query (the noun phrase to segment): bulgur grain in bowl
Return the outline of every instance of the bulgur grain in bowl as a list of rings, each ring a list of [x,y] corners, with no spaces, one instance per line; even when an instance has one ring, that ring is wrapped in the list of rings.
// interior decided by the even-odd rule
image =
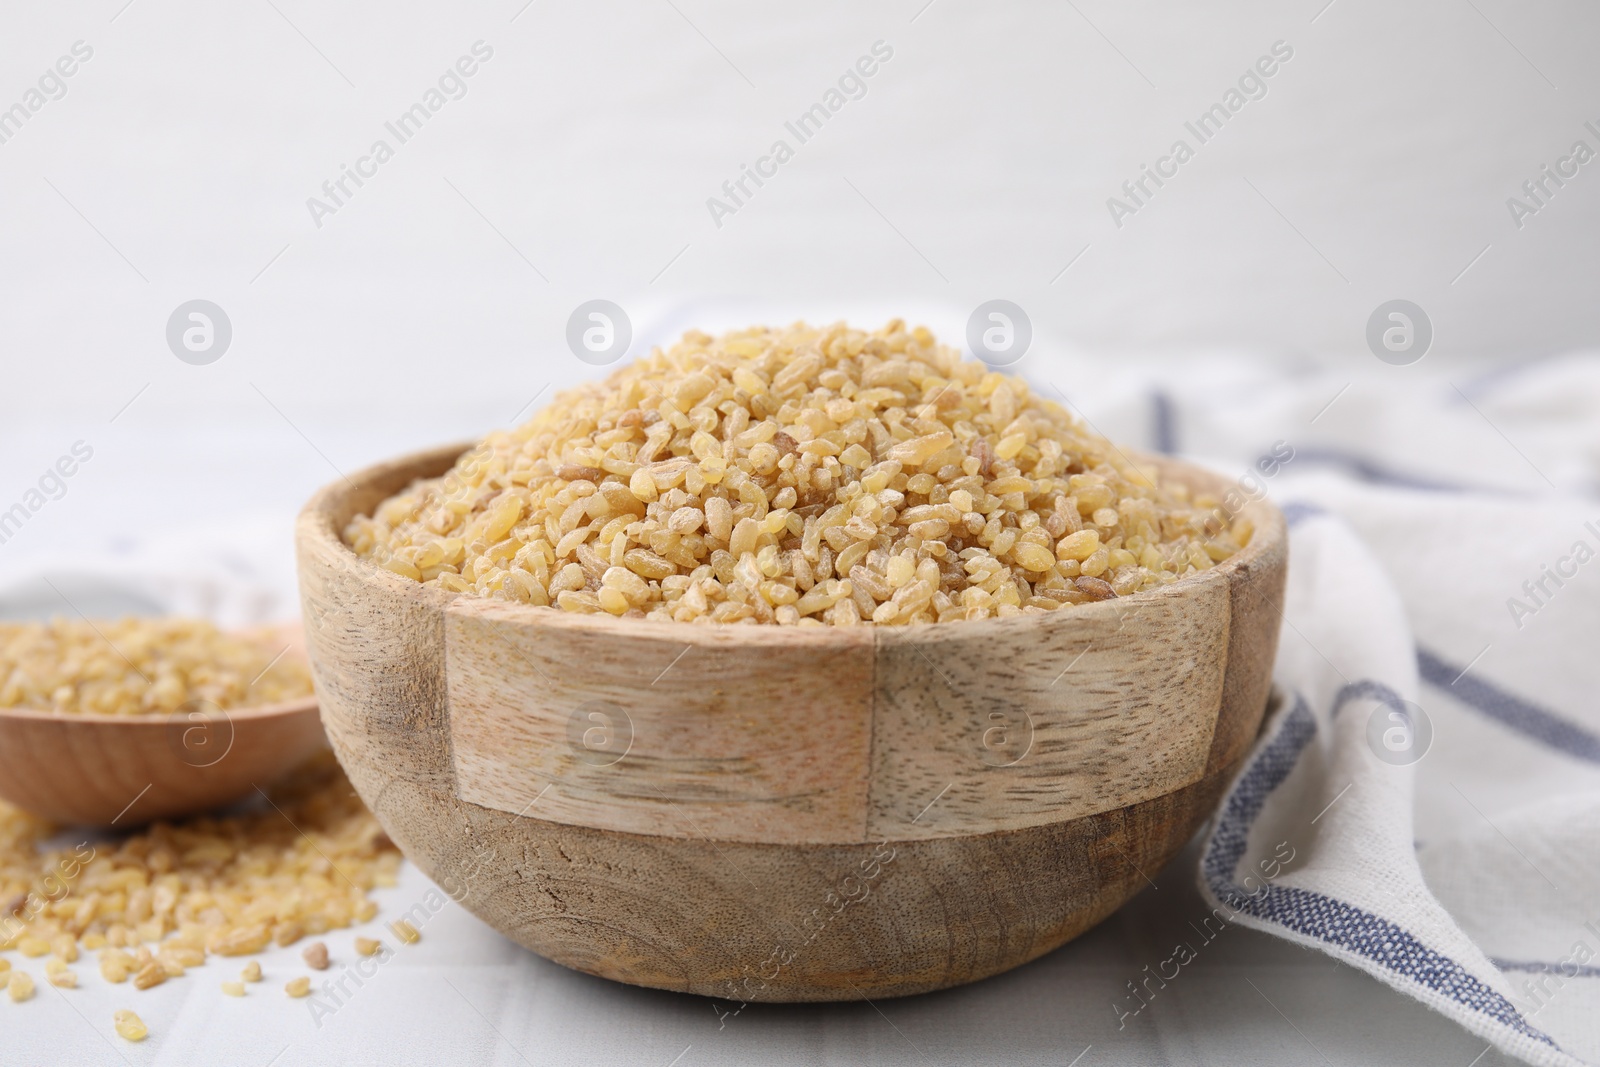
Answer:
[[[271,705],[312,696],[310,674],[300,656],[285,656],[286,646],[266,636],[224,633],[205,620],[181,618],[127,618],[116,620],[56,620],[46,623],[0,623],[0,708],[30,708],[74,714],[131,715],[172,713],[197,700],[219,710]]]
[[[842,326],[747,329],[715,338],[695,332],[608,377],[566,393],[517,429],[491,434],[442,476],[419,481],[346,526],[345,543],[390,571],[437,588],[576,612],[676,621],[795,625],[914,624],[1031,614],[1153,589],[1210,567],[1247,545],[1253,531],[1249,518],[1224,519],[1212,499],[1192,496],[1183,483],[1163,483],[1056,403],[896,320],[871,333]]]
[[[179,617],[0,624],[0,798],[52,821],[69,824],[134,826],[156,819],[211,810],[278,780],[326,745],[298,628],[230,634],[202,620]]]
[[[837,327],[699,334],[563,396],[519,429],[386,462],[328,485],[307,503],[295,528],[309,651],[329,738],[355,787],[405,854],[436,880],[472,875],[463,905],[510,938],[559,963],[620,981],[746,1001],[822,1001],[912,994],[980,979],[1046,953],[1109,915],[1190,838],[1243,760],[1266,709],[1287,561],[1283,517],[1265,500],[1225,508],[1228,480],[1176,460],[1126,454],[1019,381],[962,361],[923,331],[895,322],[874,334]]]

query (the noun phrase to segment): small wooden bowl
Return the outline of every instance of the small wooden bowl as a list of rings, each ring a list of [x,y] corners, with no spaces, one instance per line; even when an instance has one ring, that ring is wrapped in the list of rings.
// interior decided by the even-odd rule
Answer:
[[[457,900],[511,939],[561,964],[623,982],[744,1001],[822,1001],[912,994],[978,980],[1042,955],[1099,922],[1145,884],[1206,819],[1256,734],[1267,700],[1286,569],[1283,517],[1265,501],[1246,505],[1257,531],[1248,548],[1212,570],[1152,592],[1037,616],[916,627],[794,628],[673,624],[573,614],[432,590],[358,559],[339,539],[345,524],[417,478],[441,475],[465,448],[456,445],[377,466],[319,491],[298,518],[297,543],[309,652],[329,739],[354,785],[404,852]],[[1171,460],[1148,460],[1193,487],[1225,492],[1224,478]]]
[[[183,711],[168,715],[111,716],[0,708],[0,798],[59,824],[128,827],[157,820],[201,813],[228,805],[283,776],[326,745],[314,696],[293,702],[227,711]]]

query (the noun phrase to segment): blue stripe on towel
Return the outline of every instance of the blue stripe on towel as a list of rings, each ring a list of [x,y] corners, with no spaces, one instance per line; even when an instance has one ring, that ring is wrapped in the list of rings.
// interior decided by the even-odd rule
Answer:
[[[1600,763],[1600,737],[1581,726],[1539,706],[1522,699],[1472,675],[1463,675],[1462,670],[1430,651],[1419,646],[1417,652],[1419,672],[1424,680],[1507,727],[1575,758]]]
[[[1176,428],[1176,413],[1171,399],[1163,390],[1157,389],[1151,392],[1153,443],[1157,452],[1164,455],[1176,455],[1179,449]]]
[[[1300,501],[1292,501],[1282,505],[1281,510],[1285,517],[1287,525],[1292,529],[1305,520],[1330,514],[1327,510],[1316,504]]]
[[[1446,397],[1447,403],[1458,406],[1463,403],[1471,403],[1471,398],[1481,398],[1489,393],[1517,380],[1533,370],[1542,370],[1562,353],[1558,351],[1551,351],[1502,365],[1469,379],[1465,385],[1455,387],[1455,395]],[[1588,359],[1594,357],[1586,354]]]
[[[1578,977],[1592,978],[1600,977],[1600,967],[1570,963],[1551,963],[1540,961],[1513,961],[1491,957],[1491,962],[1502,971],[1515,971],[1557,975],[1568,979]]]
[[[1252,759],[1249,767],[1230,793],[1203,858],[1202,874],[1218,898],[1232,905],[1228,893],[1238,889],[1231,881],[1247,847],[1249,827],[1254,823],[1269,794],[1284,781],[1298,760],[1301,752],[1317,733],[1317,726],[1309,706],[1301,695],[1296,692],[1293,706],[1274,736]]]
[[[1319,447],[1298,449],[1295,453],[1294,460],[1297,466],[1304,464],[1338,467],[1366,482],[1394,487],[1433,492],[1445,492],[1504,493],[1509,491],[1486,486],[1477,486],[1439,480],[1392,470],[1353,452],[1340,449]]]
[[[1369,699],[1385,706],[1399,709],[1404,707],[1405,701],[1391,687],[1379,682],[1364,679],[1353,683],[1348,683],[1339,690],[1335,697],[1329,718],[1336,717],[1350,701],[1358,699]]]
[[[1330,897],[1299,888],[1265,884],[1251,893],[1232,880],[1246,850],[1249,830],[1270,794],[1284,782],[1319,729],[1306,700],[1296,693],[1294,705],[1265,747],[1259,750],[1231,790],[1202,860],[1202,875],[1213,895],[1228,907],[1371,960],[1390,971],[1553,1048],[1559,1048],[1553,1040],[1529,1024],[1509,1001],[1449,958],[1427,947],[1407,931],[1386,919]],[[1339,696],[1345,700],[1389,690],[1377,682],[1360,682],[1344,687]]]

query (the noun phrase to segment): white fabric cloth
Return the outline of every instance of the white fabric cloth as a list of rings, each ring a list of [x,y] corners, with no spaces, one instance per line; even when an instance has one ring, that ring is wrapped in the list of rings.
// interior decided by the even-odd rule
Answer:
[[[1372,383],[1338,399],[1348,415],[1305,427],[1307,442],[1267,482],[1291,522],[1290,577],[1276,678],[1285,700],[1225,801],[1205,844],[1198,881],[1217,915],[1333,955],[1443,1013],[1507,1054],[1538,1065],[1600,1064],[1600,710],[1595,699],[1600,606],[1600,505],[1594,498],[1600,359],[1570,356],[1459,388],[1443,379],[1399,397]],[[1226,398],[1198,381],[1151,402],[1167,446],[1228,452]],[[1313,385],[1256,384],[1254,427],[1268,422],[1259,411],[1315,399]]]

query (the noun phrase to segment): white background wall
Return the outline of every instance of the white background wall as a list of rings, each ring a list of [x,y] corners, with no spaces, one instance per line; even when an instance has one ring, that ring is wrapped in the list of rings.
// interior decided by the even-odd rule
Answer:
[[[282,516],[316,483],[397,449],[468,436],[505,421],[539,391],[592,373],[565,350],[564,321],[579,301],[604,296],[628,308],[646,339],[709,298],[745,298],[753,316],[875,319],[905,309],[956,335],[976,302],[1004,296],[1028,309],[1039,337],[1028,368],[1093,392],[1100,358],[1128,367],[1228,350],[1287,368],[1385,374],[1362,340],[1367,315],[1383,300],[1405,296],[1427,308],[1438,334],[1426,365],[1454,372],[1591,345],[1596,340],[1600,163],[1590,165],[1519,231],[1505,206],[1520,184],[1600,121],[1600,73],[1592,60],[1600,14],[1590,3],[1448,0],[1187,4],[901,2],[750,5],[696,1],[311,4],[303,0],[94,0],[71,5],[7,3],[0,40],[0,108],[15,102],[79,39],[95,54],[0,152],[0,499],[10,500],[77,438],[95,441],[101,464],[7,552],[111,535],[120,523],[191,525],[204,513],[250,508],[266,483],[285,487],[262,506]],[[1147,206],[1117,229],[1105,203],[1279,39],[1295,56]],[[742,210],[716,227],[705,202],[880,39],[894,57]],[[306,203],[481,38],[494,58],[336,214],[315,226]],[[164,343],[168,314],[196,296],[218,302],[233,320],[233,347],[211,367],[180,364]]]

